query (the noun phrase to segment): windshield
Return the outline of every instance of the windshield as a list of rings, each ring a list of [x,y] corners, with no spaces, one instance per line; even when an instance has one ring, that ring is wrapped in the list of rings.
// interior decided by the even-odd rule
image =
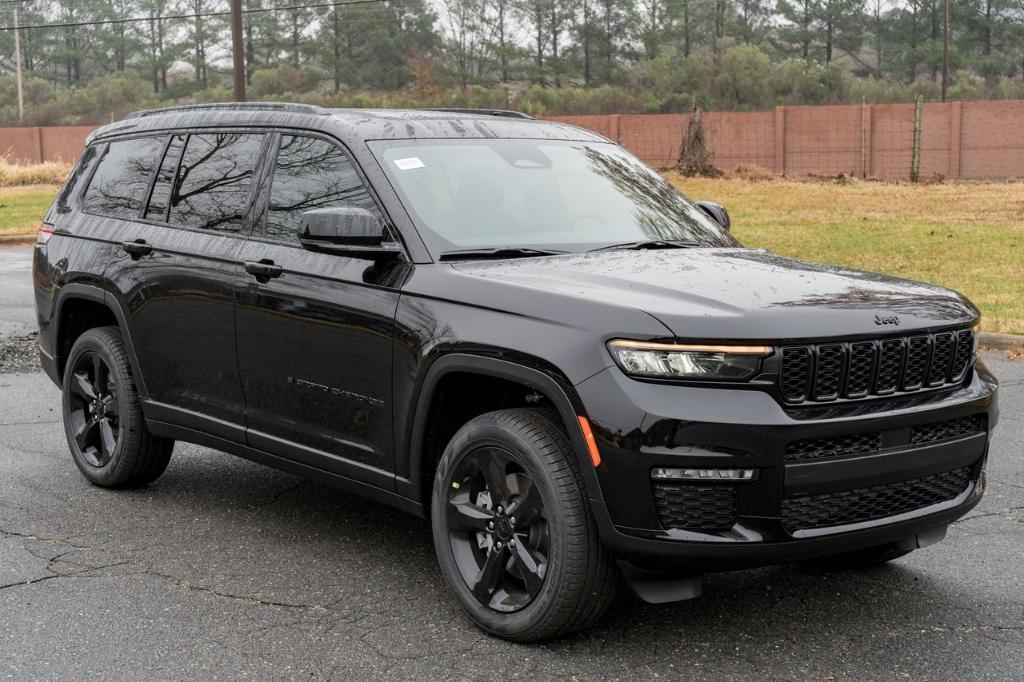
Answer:
[[[698,246],[738,246],[735,240],[663,178],[617,145],[606,143],[513,139],[495,140],[403,140],[371,143],[373,150],[434,255],[452,251],[520,247],[573,252],[649,240],[688,242]]]

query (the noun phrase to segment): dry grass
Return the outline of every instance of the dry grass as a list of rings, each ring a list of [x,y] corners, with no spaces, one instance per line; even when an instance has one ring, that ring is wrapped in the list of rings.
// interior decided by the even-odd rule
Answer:
[[[0,187],[19,187],[37,185],[46,185],[61,184],[70,172],[73,164],[58,162],[46,162],[39,164],[20,165],[11,163],[5,158],[0,157]]]
[[[830,263],[936,283],[964,292],[984,311],[983,327],[989,331],[1024,334],[1024,182],[965,182],[919,185],[880,183],[847,178],[841,182],[751,181],[736,178],[722,179],[684,178],[670,172],[667,177],[691,198],[715,200],[729,207],[736,235],[744,244],[797,258]]]

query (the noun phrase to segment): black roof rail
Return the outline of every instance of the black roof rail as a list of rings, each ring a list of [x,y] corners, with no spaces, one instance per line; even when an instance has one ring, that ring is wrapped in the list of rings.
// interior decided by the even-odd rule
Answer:
[[[132,119],[161,114],[193,111],[277,111],[291,113],[301,113],[319,115],[329,115],[328,111],[320,106],[307,104],[268,102],[231,102],[227,103],[210,103],[181,105],[138,111],[128,114],[124,119]]]
[[[429,108],[425,110],[432,111],[454,113],[483,115],[534,120],[533,117],[522,112],[510,110],[490,109],[460,108]]]

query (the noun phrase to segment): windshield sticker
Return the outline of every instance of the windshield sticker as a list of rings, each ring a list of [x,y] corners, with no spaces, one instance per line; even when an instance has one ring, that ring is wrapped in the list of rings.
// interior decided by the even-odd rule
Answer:
[[[396,159],[394,162],[397,167],[401,170],[411,170],[425,167],[425,164],[417,157],[410,157],[408,158]]]

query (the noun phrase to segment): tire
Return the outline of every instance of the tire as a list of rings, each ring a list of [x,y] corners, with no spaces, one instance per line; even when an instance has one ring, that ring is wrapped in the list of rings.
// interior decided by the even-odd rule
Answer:
[[[895,560],[908,554],[915,550],[906,548],[896,544],[887,544],[881,546],[871,547],[851,552],[826,557],[809,563],[816,568],[833,571],[854,570],[861,570],[866,569]]]
[[[533,642],[562,636],[588,628],[604,614],[615,594],[619,572],[600,542],[576,458],[562,429],[547,413],[533,409],[509,409],[484,414],[468,422],[452,438],[439,462],[432,493],[432,523],[435,548],[444,578],[467,614],[481,629],[495,636],[518,642]]]
[[[117,327],[98,327],[85,332],[75,341],[68,358],[62,384],[62,413],[68,445],[75,463],[85,478],[95,485],[114,488],[142,486],[157,479],[167,467],[174,447],[174,440],[155,437],[149,433],[143,418],[140,402],[121,334]]]

